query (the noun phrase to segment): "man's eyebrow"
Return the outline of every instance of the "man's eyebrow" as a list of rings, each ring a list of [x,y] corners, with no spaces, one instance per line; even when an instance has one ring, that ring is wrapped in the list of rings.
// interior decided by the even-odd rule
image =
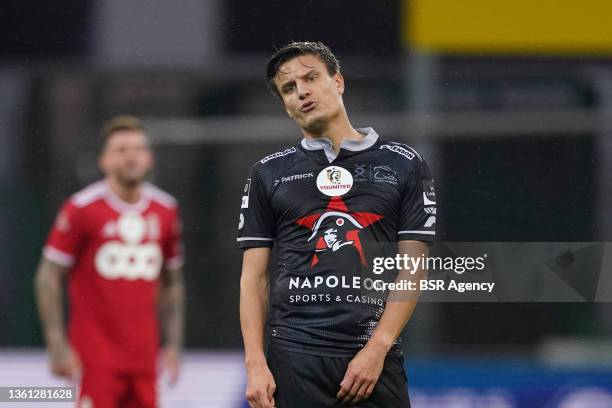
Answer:
[[[312,68],[303,75],[302,75],[298,78],[304,78],[308,76],[317,71],[318,71],[318,68]]]
[[[292,78],[290,78],[285,81],[281,83],[280,82],[280,87],[283,88],[289,85],[294,84],[295,84],[295,80]]]
[[[305,78],[313,73],[318,72],[319,69],[317,68],[313,68],[311,69],[302,75],[298,76],[299,79]],[[289,84],[291,84],[295,83],[295,79],[291,78],[280,84],[280,86],[281,88]],[[281,73],[280,70],[279,73]]]

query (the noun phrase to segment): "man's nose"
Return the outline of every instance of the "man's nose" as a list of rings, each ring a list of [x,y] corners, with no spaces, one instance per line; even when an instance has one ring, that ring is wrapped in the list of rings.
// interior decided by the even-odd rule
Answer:
[[[124,158],[128,161],[132,161],[136,160],[137,156],[137,152],[135,151],[126,151]]]
[[[306,98],[310,95],[310,91],[307,86],[303,85],[298,85],[298,93],[300,100],[302,100]]]

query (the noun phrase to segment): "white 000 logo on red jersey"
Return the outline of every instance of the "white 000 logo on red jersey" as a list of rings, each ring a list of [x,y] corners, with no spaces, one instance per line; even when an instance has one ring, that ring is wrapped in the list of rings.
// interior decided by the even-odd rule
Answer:
[[[97,252],[95,258],[95,265],[100,275],[108,279],[113,279],[124,278],[129,280],[142,279],[151,281],[156,279],[159,275],[162,265],[163,259],[161,249],[157,243],[135,244],[127,244],[117,241],[110,241],[101,246]]]

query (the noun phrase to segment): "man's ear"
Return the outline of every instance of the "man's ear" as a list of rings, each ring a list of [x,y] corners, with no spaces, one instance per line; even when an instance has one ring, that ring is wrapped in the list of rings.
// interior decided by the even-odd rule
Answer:
[[[344,79],[341,73],[338,71],[334,76],[334,80],[336,84],[337,92],[338,90],[339,95],[343,95],[345,88]]]

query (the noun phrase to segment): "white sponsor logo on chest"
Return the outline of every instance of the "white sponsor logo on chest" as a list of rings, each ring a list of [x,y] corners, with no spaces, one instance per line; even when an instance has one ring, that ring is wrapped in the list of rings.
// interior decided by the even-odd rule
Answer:
[[[113,279],[124,278],[130,280],[140,279],[149,280],[155,280],[159,275],[163,261],[162,251],[157,241],[160,237],[160,229],[159,220],[156,215],[150,215],[146,219],[136,212],[126,212],[121,215],[117,221],[110,221],[103,227],[102,234],[106,237],[115,236],[119,238],[105,243],[96,251],[95,262],[96,269],[101,276],[107,279]],[[148,236],[152,242],[142,243],[143,239]]]
[[[344,168],[339,166],[328,166],[319,173],[316,180],[317,186],[320,192],[328,196],[335,197],[344,195],[350,191],[353,185],[353,178],[350,172]]]

